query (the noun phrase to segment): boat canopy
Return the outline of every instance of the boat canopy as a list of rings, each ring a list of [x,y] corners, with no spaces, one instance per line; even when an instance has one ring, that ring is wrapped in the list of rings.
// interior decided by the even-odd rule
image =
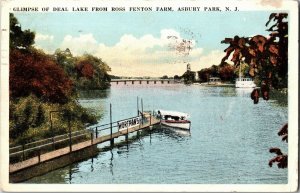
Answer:
[[[236,81],[253,81],[252,78],[240,78],[242,77],[238,78],[237,77]]]
[[[156,113],[161,115],[162,116],[167,116],[178,117],[182,117],[187,118],[190,116],[186,113],[174,111],[160,110],[156,110]]]

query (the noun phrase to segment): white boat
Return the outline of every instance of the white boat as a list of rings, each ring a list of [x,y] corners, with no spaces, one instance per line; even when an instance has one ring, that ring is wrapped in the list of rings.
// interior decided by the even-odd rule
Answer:
[[[239,66],[239,76],[236,80],[235,83],[235,87],[238,88],[255,88],[256,86],[256,85],[252,79],[253,78],[243,78],[242,75],[241,70],[241,66]]]
[[[218,77],[210,77],[208,83],[210,85],[217,85],[221,84],[221,79]]]
[[[191,122],[192,121],[188,120],[189,116],[188,114],[180,112],[172,111],[161,110],[157,110],[157,117],[161,119],[161,123],[162,125],[174,128],[178,128],[188,130],[190,130]]]
[[[235,86],[237,88],[255,88],[256,86],[256,85],[252,79],[250,78],[244,78],[240,77],[236,79]]]

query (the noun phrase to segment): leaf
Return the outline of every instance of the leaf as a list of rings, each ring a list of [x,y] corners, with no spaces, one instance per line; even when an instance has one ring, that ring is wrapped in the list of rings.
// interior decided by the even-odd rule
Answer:
[[[272,29],[278,25],[276,24],[273,25],[268,29],[265,31],[274,31],[274,29]]]
[[[269,17],[269,19],[267,23],[264,25],[266,26],[270,25],[269,24],[272,20],[273,19],[274,19],[277,14],[275,13],[271,13]]]
[[[269,45],[269,50],[272,54],[279,55],[279,50],[277,45],[273,44]]]
[[[270,57],[270,61],[274,67],[275,66],[277,65],[277,61],[278,61],[276,56],[272,55]]]
[[[231,38],[226,38],[220,42],[223,43],[227,44],[233,41],[233,39]]]
[[[249,71],[249,75],[253,77],[255,76],[255,68],[251,67],[250,67]]]

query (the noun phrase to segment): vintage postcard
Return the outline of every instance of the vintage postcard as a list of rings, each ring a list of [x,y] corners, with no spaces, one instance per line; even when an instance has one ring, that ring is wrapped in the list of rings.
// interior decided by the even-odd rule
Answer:
[[[11,192],[229,192],[292,192],[298,189],[298,19],[298,1],[270,0],[222,0],[218,1],[190,0],[159,1],[153,0],[103,0],[85,1],[81,0],[49,1],[25,0],[2,0],[1,5],[1,183],[1,190]]]

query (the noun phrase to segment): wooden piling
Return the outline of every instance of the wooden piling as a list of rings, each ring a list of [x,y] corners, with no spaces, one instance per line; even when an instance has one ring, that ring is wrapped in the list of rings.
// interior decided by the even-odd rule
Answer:
[[[110,145],[113,146],[114,144],[114,140],[112,136],[113,132],[112,134],[112,106],[110,102]]]
[[[139,116],[139,97],[137,95],[137,116]]]
[[[144,122],[144,118],[143,105],[143,99],[141,97],[141,106],[142,110],[141,108],[142,112],[142,125]]]

